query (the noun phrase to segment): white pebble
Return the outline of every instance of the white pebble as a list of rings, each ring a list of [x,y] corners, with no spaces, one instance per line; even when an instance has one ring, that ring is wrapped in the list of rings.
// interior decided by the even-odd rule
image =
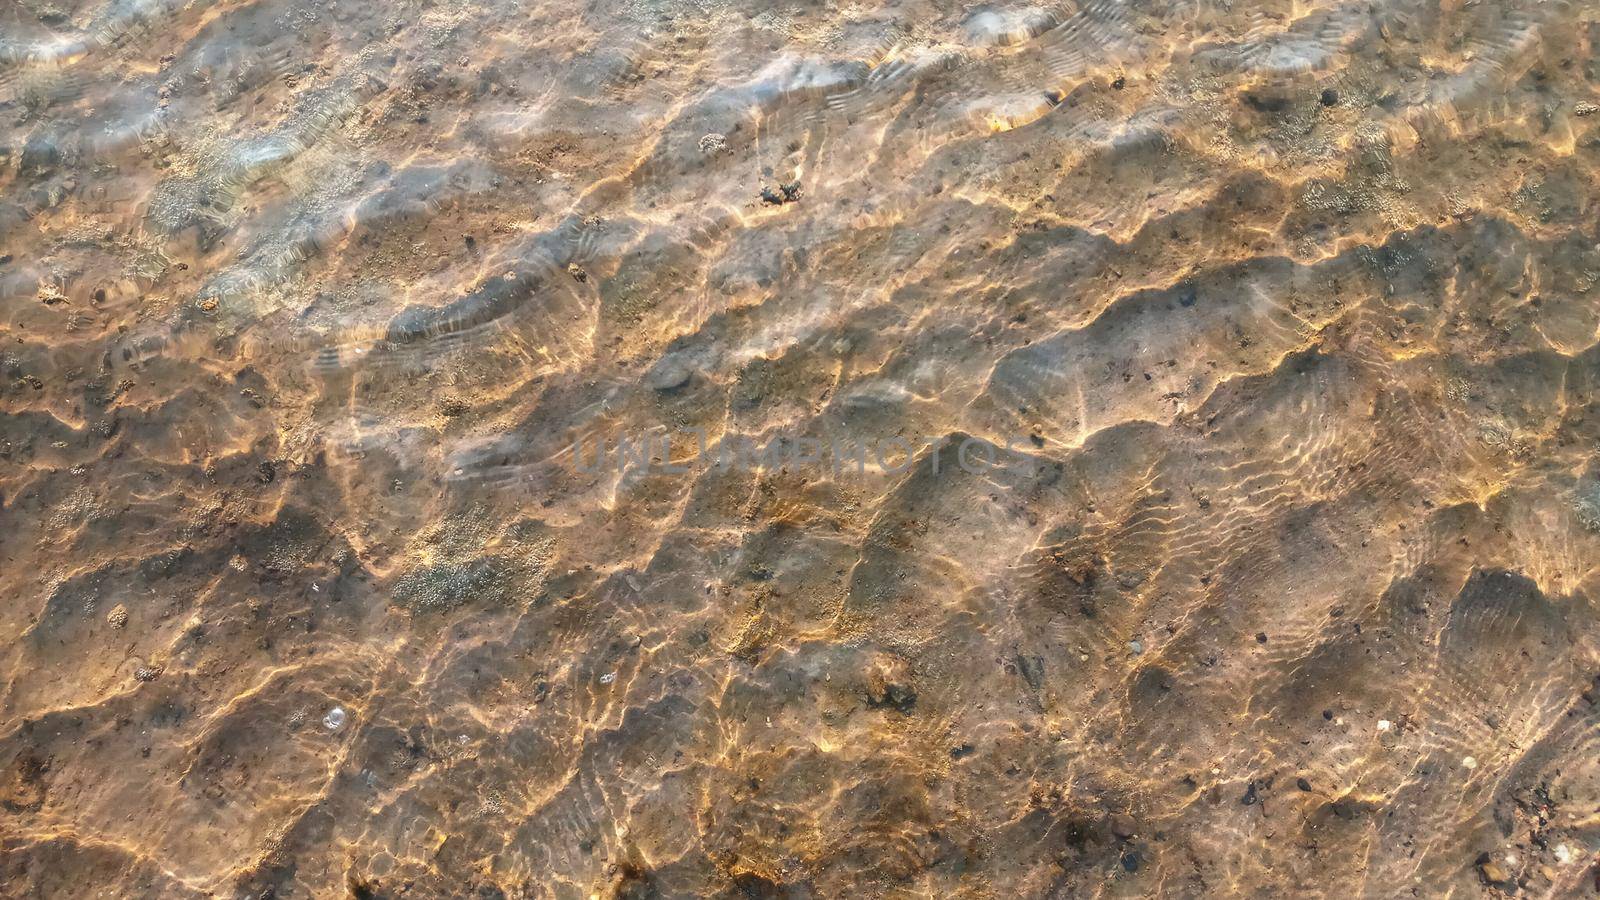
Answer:
[[[1131,652],[1135,655],[1141,655],[1144,649],[1143,643],[1137,640],[1132,640],[1129,645]]]
[[[1565,844],[1558,844],[1554,849],[1554,854],[1558,862],[1564,865],[1570,863],[1572,859],[1572,853],[1570,848]]]
[[[600,681],[601,684],[609,685],[615,680],[617,673],[613,671],[614,672],[607,673],[601,676]]]
[[[1468,756],[1463,759],[1462,765],[1469,770],[1477,768],[1477,761],[1474,757]]]
[[[1381,732],[1386,732],[1390,730],[1392,726],[1391,722],[1387,720],[1379,720],[1377,724],[1377,729]]]

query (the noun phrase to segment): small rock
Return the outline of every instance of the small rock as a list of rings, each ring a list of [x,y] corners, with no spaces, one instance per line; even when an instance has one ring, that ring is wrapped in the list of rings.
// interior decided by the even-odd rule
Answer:
[[[725,151],[727,146],[725,136],[719,133],[708,133],[700,138],[698,145],[701,153],[712,154]]]
[[[1593,103],[1587,102],[1581,102],[1576,105],[1575,110],[1576,115],[1582,117],[1586,117],[1594,114],[1600,111],[1600,107]]]
[[[1299,790],[1303,792],[1308,792],[1312,791],[1312,786],[1308,780],[1303,777],[1298,777],[1296,783],[1296,785]]]
[[[1017,669],[1031,688],[1037,690],[1041,688],[1044,678],[1044,665],[1042,657],[1036,656],[1030,657],[1023,654],[1018,654],[1015,659]]]
[[[782,184],[777,188],[763,187],[760,194],[761,201],[767,205],[782,205],[798,201],[802,195],[801,182],[795,181]]]
[[[1339,103],[1340,97],[1339,92],[1331,87],[1322,91],[1320,97],[1320,104],[1326,107],[1331,107]]]
[[[117,604],[107,613],[107,623],[114,629],[121,629],[126,626],[129,616],[127,609],[123,604]]]
[[[1119,813],[1111,816],[1109,822],[1110,829],[1113,835],[1121,840],[1129,840],[1137,834],[1137,826],[1132,817],[1124,813]]]
[[[682,357],[669,355],[662,358],[650,371],[647,376],[647,382],[654,390],[665,393],[681,389],[692,380],[693,370]]]
[[[1509,876],[1505,869],[1485,854],[1479,857],[1478,868],[1483,880],[1490,884],[1503,884],[1509,880]]]
[[[55,168],[61,161],[61,153],[54,139],[41,135],[34,135],[25,143],[20,160],[20,171],[25,176],[38,176],[46,174]]]
[[[914,710],[917,700],[917,693],[910,684],[910,667],[901,659],[885,656],[874,661],[866,673],[865,693],[868,707],[875,709],[889,708],[903,715],[910,715]]]

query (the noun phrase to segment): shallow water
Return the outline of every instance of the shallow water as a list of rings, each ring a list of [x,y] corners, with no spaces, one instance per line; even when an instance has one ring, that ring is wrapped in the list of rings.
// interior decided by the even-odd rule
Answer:
[[[1600,889],[1600,290],[1600,7],[1588,2],[1182,2],[783,4],[699,1],[10,0],[0,21],[0,896],[29,897],[1214,897],[1583,896]]]

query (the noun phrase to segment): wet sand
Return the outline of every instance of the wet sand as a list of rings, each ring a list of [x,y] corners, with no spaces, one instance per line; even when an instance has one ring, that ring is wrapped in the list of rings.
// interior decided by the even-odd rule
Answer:
[[[0,27],[0,897],[1576,897],[1600,890],[1600,203],[1600,9],[1578,1],[738,4],[723,1],[11,0]],[[906,466],[839,467],[798,455],[720,466],[705,448],[908,444]],[[668,458],[586,466],[573,447],[673,436]],[[1008,466],[963,465],[972,442],[1014,449]]]

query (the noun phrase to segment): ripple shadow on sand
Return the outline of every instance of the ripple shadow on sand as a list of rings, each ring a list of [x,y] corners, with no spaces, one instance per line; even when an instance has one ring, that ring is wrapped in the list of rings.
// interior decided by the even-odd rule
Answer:
[[[1218,897],[1585,896],[1600,883],[1600,229],[1600,17],[1585,3],[1282,2],[733,4],[724,0],[15,2],[0,21],[0,894],[22,897]]]

